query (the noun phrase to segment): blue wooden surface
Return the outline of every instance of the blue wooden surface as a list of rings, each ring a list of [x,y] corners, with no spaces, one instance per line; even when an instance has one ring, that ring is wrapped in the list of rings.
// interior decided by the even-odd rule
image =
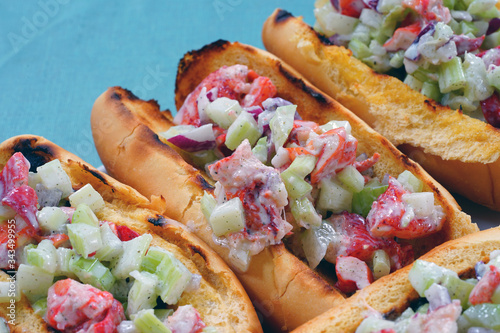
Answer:
[[[94,100],[109,86],[119,85],[130,89],[141,98],[158,100],[163,109],[174,109],[174,85],[177,63],[184,53],[199,48],[220,38],[232,41],[239,41],[262,48],[261,29],[264,20],[278,7],[286,9],[297,15],[303,15],[306,22],[313,23],[313,1],[295,0],[200,0],[178,1],[86,1],[67,0],[7,1],[1,0],[0,5],[0,108],[1,121],[0,141],[19,134],[35,134],[43,136],[97,166],[101,164],[93,144],[90,127],[90,113]]]

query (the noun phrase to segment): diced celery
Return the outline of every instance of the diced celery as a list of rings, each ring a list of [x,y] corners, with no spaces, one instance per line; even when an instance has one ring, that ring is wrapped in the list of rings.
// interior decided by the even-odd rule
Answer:
[[[473,34],[475,36],[479,33],[479,29],[471,22],[462,21],[458,24],[460,24],[460,27],[461,33],[465,35],[471,33],[469,34]]]
[[[450,9],[450,10],[454,9],[454,8],[456,1],[457,0],[443,0],[443,5]]]
[[[272,140],[275,146],[276,152],[285,143],[293,127],[294,118],[297,106],[295,105],[287,105],[285,106],[281,106],[277,108],[273,117],[270,121],[270,127],[272,134]]]
[[[191,152],[187,152],[183,151],[182,156],[187,158],[185,159],[194,165],[204,169],[206,165],[214,162],[219,159],[218,158],[214,150],[202,150],[204,151]]]
[[[259,139],[255,145],[252,150],[252,152],[262,163],[266,164],[268,161],[268,151],[267,140],[267,136],[264,136]]]
[[[415,176],[410,171],[406,170],[399,175],[397,179],[399,183],[400,183],[408,190],[414,193],[417,192],[421,192],[423,188],[423,182]]]
[[[490,49],[500,45],[500,31],[498,31],[486,36],[483,42],[482,47],[484,47],[486,49]]]
[[[418,69],[414,71],[411,75],[418,80],[422,82],[430,82],[434,81],[431,77],[435,75],[433,72],[427,69],[421,68],[423,67],[418,67]]]
[[[108,223],[104,223],[100,226],[100,230],[102,242],[102,247],[97,251],[95,255],[99,260],[104,261],[113,261],[118,259],[123,252],[122,241],[114,233],[111,229]]]
[[[69,197],[70,203],[72,207],[77,207],[79,204],[84,203],[88,205],[93,212],[97,212],[102,209],[105,205],[104,201],[101,195],[93,188],[91,184],[87,184],[71,195]]]
[[[321,30],[329,37],[335,34],[346,35],[352,33],[359,21],[358,19],[345,15],[340,14],[327,7],[332,5],[331,4],[327,4],[320,8],[315,8],[314,13],[318,23],[321,27]]]
[[[320,226],[322,221],[321,217],[315,210],[312,202],[308,198],[304,197],[300,199],[291,200],[290,203],[291,211],[294,218],[297,221],[310,226]]]
[[[356,39],[351,39],[348,45],[348,48],[353,52],[353,56],[356,58],[360,59],[364,59],[372,55],[372,53],[367,45],[360,41]]]
[[[288,170],[303,178],[304,178],[308,175],[313,171],[317,161],[316,157],[312,155],[298,155],[287,169]]]
[[[68,216],[60,208],[56,207],[45,207],[41,209],[43,210],[38,211],[37,215],[37,219],[41,228],[43,232],[61,231],[61,229],[69,220]]]
[[[301,198],[311,192],[313,188],[311,184],[304,180],[301,176],[296,174],[292,169],[289,168],[281,173],[281,177],[286,188],[288,196],[291,200]]]
[[[407,75],[404,81],[404,83],[414,90],[419,91],[420,91],[423,85],[423,82],[417,79],[413,76],[411,75]]]
[[[393,55],[391,58],[389,63],[391,67],[395,68],[399,68],[403,66],[404,60],[404,52],[405,51],[401,50],[393,54]]]
[[[466,87],[466,81],[460,57],[456,57],[451,60],[442,64],[439,68],[438,72],[439,74],[439,78],[438,82],[441,93],[447,93],[459,89]]]
[[[121,257],[112,263],[112,270],[113,275],[119,279],[126,279],[132,271],[140,269],[142,259],[144,258],[145,254],[150,246],[153,237],[149,234],[144,234],[140,236],[128,241],[123,242],[123,247],[124,251]]]
[[[34,313],[42,318],[45,316],[47,309],[47,298],[41,298],[31,305]]]
[[[127,313],[128,317],[139,312],[141,310],[154,308],[157,304],[156,300],[158,296],[156,288],[158,284],[158,277],[154,274],[147,272],[132,271],[130,275],[135,279],[131,288],[128,296],[128,300]]]
[[[137,313],[134,318],[133,321],[136,328],[140,333],[152,333],[150,332],[159,333],[171,333],[171,330],[164,325],[154,314],[153,309],[146,309],[148,310],[143,310]]]
[[[37,184],[42,183],[42,179],[38,173],[33,172],[29,172],[28,179],[28,186],[29,186],[34,189],[35,189]]]
[[[323,222],[320,227],[311,227],[310,229],[306,229],[301,235],[301,239],[302,245],[303,250],[310,267],[315,268],[321,261],[324,257],[326,253],[328,246],[334,238],[336,233],[332,226],[328,222]]]
[[[203,328],[202,333],[218,333],[218,331],[215,327],[211,326],[205,326],[207,327]]]
[[[379,196],[386,191],[388,187],[387,185],[371,186],[366,185],[363,190],[358,193],[354,193],[352,200],[352,212],[366,217],[368,214],[374,201],[376,201]]]
[[[497,91],[500,91],[500,66],[492,66],[490,70],[488,70],[487,75],[488,83],[495,88],[496,88]]]
[[[401,2],[396,6],[392,7],[389,12],[385,15],[383,17],[380,30],[381,37],[385,37],[381,42],[385,42],[388,38],[392,36],[395,30],[397,25],[402,21],[407,14],[408,14],[409,10],[402,6],[401,7]]]
[[[362,23],[370,27],[375,29],[379,29],[381,27],[383,19],[383,15],[382,14],[370,9],[366,8],[362,9],[362,10],[359,18],[361,22]]]
[[[155,273],[158,266],[162,261],[164,259],[168,252],[167,250],[155,246],[151,246],[143,259],[141,263],[141,268],[140,266],[141,271],[145,271],[151,273]]]
[[[378,279],[384,276],[389,274],[390,272],[391,267],[390,258],[386,251],[382,250],[376,250],[373,255],[372,261],[373,269],[373,274],[375,279]]]
[[[424,314],[428,313],[429,305],[429,303],[426,303],[422,305],[416,310],[416,313],[420,313]]]
[[[54,278],[53,274],[45,271],[38,267],[22,264],[18,268],[16,277],[17,281],[17,286],[28,298],[32,303],[37,301],[39,299],[47,296],[47,292],[53,282]]]
[[[332,120],[321,126],[320,127],[323,132],[324,133],[330,130],[342,127],[346,130],[346,133],[350,135],[351,134],[352,128],[349,122],[350,121],[342,121],[336,120],[338,121]]]
[[[102,246],[101,234],[99,227],[95,227],[84,223],[79,223],[75,224],[67,224],[68,235],[71,243],[76,252],[80,255],[86,258],[91,254],[99,250]]]
[[[161,298],[164,302],[170,305],[176,304],[187,286],[192,276],[192,274],[174,255],[167,251],[162,261],[158,266],[155,273],[159,279],[158,291]]]
[[[334,180],[326,179],[320,180],[320,192],[319,197],[317,201],[317,207],[320,209],[332,211],[334,213],[339,213],[343,211],[351,211],[352,205],[353,193],[346,189],[344,189],[340,183]]]
[[[96,259],[86,258],[81,257],[70,262],[70,270],[72,270],[83,283],[89,284],[99,289],[109,291],[115,282],[116,278],[112,275],[110,270]]]
[[[37,172],[41,179],[41,183],[48,189],[58,189],[62,191],[62,197],[65,198],[69,196],[73,191],[71,181],[68,175],[63,169],[59,160],[55,159],[37,168]]]
[[[422,94],[436,101],[440,101],[442,96],[440,91],[439,88],[438,84],[437,84],[433,82],[424,82],[420,91]]]
[[[189,132],[197,128],[193,125],[178,125],[176,126],[172,126],[167,130],[163,132],[159,132],[158,135],[166,139],[167,140],[175,136]]]
[[[496,0],[473,0],[468,7],[467,11],[471,14],[480,16],[483,15],[494,7],[496,3]]]
[[[370,41],[370,27],[367,26],[361,23],[358,23],[351,36],[351,40],[356,40],[366,45],[369,45]]]
[[[173,309],[154,309],[154,313],[156,317],[160,319],[162,322],[166,322],[164,321],[175,312],[174,311]]]
[[[500,328],[500,304],[483,303],[478,305],[469,307],[468,309],[463,312],[463,316],[475,327],[481,327],[498,331]]]
[[[16,288],[9,288],[11,287],[11,283],[8,281],[0,281],[0,303],[8,303],[12,298],[9,294],[9,289],[18,289]]]
[[[341,170],[337,175],[337,177],[345,188],[354,193],[360,192],[364,187],[364,177],[354,166],[350,165]]]
[[[423,218],[427,216],[431,215],[434,209],[434,196],[432,192],[418,192],[416,193],[409,193],[402,195],[402,199],[413,208],[416,218]]]
[[[422,260],[416,260],[413,265],[409,273],[409,280],[413,287],[419,294],[422,298],[424,296],[424,292],[434,283],[439,283],[447,276],[452,276],[458,278],[457,273],[446,268],[441,267],[433,263]]]
[[[31,248],[26,251],[27,259],[27,264],[38,267],[49,273],[54,274],[56,270],[57,264],[57,260],[56,249],[53,244],[50,240],[45,239],[40,242],[36,248]]]
[[[395,331],[395,323],[389,320],[384,319],[380,316],[369,316],[363,320],[357,329],[355,333],[366,333],[377,332],[390,331],[388,332]]]
[[[255,144],[262,134],[259,128],[257,123],[251,114],[243,110],[238,117],[230,126],[227,131],[226,139],[225,140],[225,144],[229,149],[234,150],[247,138],[251,146]]]
[[[127,280],[123,279],[117,279],[109,291],[110,292],[112,293],[114,298],[121,302],[124,306],[124,310],[126,311],[126,308],[124,303],[127,303],[128,297],[129,292],[133,282],[127,282]]]
[[[209,118],[211,119],[222,128],[228,129],[242,111],[242,109],[238,101],[230,99],[225,97],[220,97],[222,98],[218,98],[209,104],[206,108],[206,112]]]
[[[56,265],[55,276],[65,276],[73,278],[77,276],[71,271],[70,266],[72,261],[77,260],[80,256],[77,255],[73,249],[63,248],[65,247],[61,247],[56,249]]]
[[[240,231],[245,228],[245,216],[243,206],[241,200],[237,197],[236,197],[222,204],[215,207],[210,215],[209,222],[214,233],[217,237],[231,233]]]
[[[76,209],[73,214],[71,222],[73,224],[80,223],[84,223],[94,227],[99,227],[99,223],[98,219],[94,213],[87,204],[83,203],[80,203],[76,208]]]
[[[450,295],[451,299],[457,299],[461,301],[462,308],[466,309],[468,306],[468,302],[469,296],[471,292],[475,285],[469,282],[460,279],[451,275],[445,275],[441,281],[441,284],[446,287]]]

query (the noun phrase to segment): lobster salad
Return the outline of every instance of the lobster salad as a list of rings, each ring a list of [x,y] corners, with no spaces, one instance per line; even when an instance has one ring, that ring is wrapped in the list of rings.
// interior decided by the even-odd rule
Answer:
[[[500,127],[500,99],[499,95],[500,83],[500,13],[496,6],[497,0],[316,0],[314,12],[316,19],[315,30],[326,37],[331,43],[349,48],[354,56],[378,72],[396,76],[412,88],[443,105],[447,105],[454,109],[459,109],[473,117],[485,120],[493,126]]]
[[[198,290],[202,276],[190,272],[172,253],[158,246],[151,246],[152,237],[149,233],[141,235],[128,227],[96,218],[105,205],[102,196],[88,184],[74,191],[69,177],[57,159],[38,167],[36,172],[29,172],[30,163],[19,151],[10,158],[0,173],[0,267],[3,271],[0,286],[0,302],[5,306],[26,297],[35,313],[44,319],[50,328],[58,332],[144,333],[149,332],[216,332],[212,327],[206,327],[196,309],[190,305],[176,306],[182,293]],[[5,319],[0,321],[0,332],[10,332]],[[11,286],[13,279],[16,284],[15,289]]]
[[[410,282],[421,298],[394,320],[385,319],[380,313],[376,312],[369,313],[358,328],[355,333],[370,333],[443,332],[450,332],[485,333],[496,332],[500,331],[500,291],[498,287],[500,283],[500,251],[492,251],[488,264],[482,261],[477,263],[475,267],[475,277],[467,279],[461,279],[456,272],[427,261],[417,260],[408,274]]]
[[[293,253],[304,259],[314,269],[323,259],[336,265],[337,287],[345,293],[350,293],[369,284],[374,280],[413,261],[412,246],[398,241],[422,237],[440,230],[444,222],[442,207],[435,205],[433,192],[422,192],[423,183],[408,170],[396,177],[387,175],[380,178],[374,177],[373,167],[381,157],[376,152],[372,157],[357,151],[358,140],[351,134],[350,124],[345,121],[333,121],[323,124],[302,120],[297,111],[297,106],[277,96],[277,89],[269,78],[261,76],[243,65],[224,66],[207,76],[187,98],[174,119],[175,125],[159,135],[193,165],[205,170],[215,183],[213,194],[206,192],[201,201],[202,210],[212,229],[215,241],[229,248],[231,261],[234,267],[245,272],[252,257],[268,246],[284,242]]]

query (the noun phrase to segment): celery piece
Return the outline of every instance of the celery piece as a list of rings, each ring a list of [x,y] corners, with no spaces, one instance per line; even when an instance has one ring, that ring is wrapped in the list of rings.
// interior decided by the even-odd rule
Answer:
[[[381,43],[385,42],[388,38],[393,36],[394,31],[395,31],[397,26],[404,18],[410,11],[404,7],[399,2],[399,5],[392,7],[389,12],[383,18],[380,30],[381,37],[386,37],[381,41]]]
[[[145,309],[147,310],[142,310],[137,313],[134,318],[133,321],[136,328],[140,333],[152,333],[150,332],[159,333],[171,333],[171,330],[164,325],[154,314],[154,309]]]
[[[37,219],[41,228],[43,232],[59,232],[63,226],[69,221],[69,217],[60,208],[56,207],[43,207],[37,214]]]
[[[156,317],[160,319],[162,322],[166,322],[164,321],[175,312],[174,311],[173,309],[154,309],[154,313]]]
[[[486,48],[484,49],[489,49],[494,48],[500,45],[500,31],[498,31],[486,36],[483,42],[482,47]]]
[[[124,307],[125,312],[126,310],[126,304],[128,299],[128,295],[131,287],[132,286],[132,282],[127,282],[127,280],[123,279],[117,279],[109,291],[109,292],[113,294],[113,297],[122,303]]]
[[[297,106],[295,105],[288,105],[284,106],[281,106],[277,108],[273,117],[270,121],[270,127],[272,135],[272,140],[275,146],[276,152],[281,147],[282,147],[287,140],[290,133],[293,127],[294,118]]]
[[[348,47],[352,52],[354,57],[358,59],[363,59],[367,58],[372,55],[372,53],[367,45],[360,41],[356,39],[353,39],[349,41]]]
[[[438,101],[440,101],[442,96],[437,83],[433,82],[424,82],[420,91],[422,94],[428,97],[433,100]]]
[[[477,15],[481,17],[487,17],[483,15],[488,15],[488,11],[489,11],[493,8],[494,8],[497,1],[495,0],[473,0],[468,7],[467,11],[471,14],[473,15]]]
[[[404,81],[404,83],[414,90],[419,91],[420,91],[423,85],[423,82],[417,79],[413,76],[411,75],[407,75]]]
[[[141,310],[154,308],[156,306],[157,302],[156,302],[158,295],[156,288],[158,284],[158,277],[154,274],[147,272],[132,271],[130,275],[135,279],[128,295],[127,309],[127,313],[128,317],[139,312]]]
[[[327,37],[329,37],[335,34],[346,35],[352,33],[359,21],[358,19],[345,15],[340,14],[330,9],[328,4],[322,7],[314,9],[314,13],[318,24],[320,25],[321,29]]]
[[[10,298],[11,300],[12,298],[10,294],[9,296],[10,290],[15,290],[15,281],[14,284],[11,289],[11,282],[7,281],[0,281],[0,303],[6,303],[10,302]]]
[[[218,158],[216,152],[213,150],[202,150],[204,151],[191,152],[187,152],[183,151],[185,155],[187,160],[191,163],[199,167],[204,169],[207,164],[210,164],[214,162],[219,159]]]
[[[403,194],[402,199],[409,205],[413,208],[416,218],[424,218],[431,215],[434,210],[434,196],[432,192],[419,192],[415,193],[409,193]]]
[[[447,8],[451,10],[455,8],[454,7],[456,2],[456,0],[443,0],[443,5],[447,7]]]
[[[193,125],[178,125],[176,126],[172,126],[167,130],[163,132],[160,132],[157,134],[167,140],[175,136],[189,132],[197,128]]]
[[[210,216],[215,207],[216,207],[217,203],[216,199],[211,195],[208,192],[204,191],[204,194],[200,201],[200,202],[201,209],[204,216],[207,221],[210,219]]]
[[[361,333],[384,332],[396,332],[395,327],[395,322],[382,318],[382,316],[367,316],[361,323],[357,329],[355,333]]]
[[[303,178],[304,178],[308,175],[313,171],[317,161],[316,157],[312,155],[298,155],[287,169],[288,170]]]
[[[286,188],[288,196],[291,200],[296,199],[303,197],[312,191],[313,187],[299,175],[293,171],[294,170],[289,168],[281,173],[281,177]]]
[[[418,67],[411,75],[418,80],[422,82],[430,82],[435,81],[431,78],[434,74],[436,74],[431,71],[423,68],[422,67]]]
[[[342,121],[336,120],[338,121],[332,120],[324,124],[319,126],[323,132],[324,133],[330,130],[342,127],[346,130],[346,133],[350,135],[352,130],[352,128],[349,122],[350,121]]]
[[[387,185],[381,185],[379,186],[365,186],[361,192],[353,194],[352,203],[352,212],[360,215],[366,217],[371,209],[373,202],[377,200],[380,195],[385,192],[388,187]]]
[[[81,282],[91,285],[102,290],[109,291],[115,282],[115,278],[107,267],[100,263],[98,259],[86,258],[81,257],[71,262],[70,266],[70,270],[74,272]]]
[[[400,183],[408,190],[412,192],[421,192],[423,188],[423,182],[415,176],[410,171],[406,170],[399,175],[397,179],[399,183]]]
[[[404,62],[404,51],[402,50],[395,52],[391,58],[389,63],[391,67],[395,68],[399,68],[403,66]]]
[[[151,246],[147,252],[141,263],[140,269],[147,272],[151,273],[155,273],[158,266],[162,261],[165,257],[167,254],[169,252],[161,248],[155,246]]]
[[[59,160],[55,159],[37,168],[37,172],[41,180],[41,183],[48,189],[58,189],[62,191],[62,198],[68,197],[73,191],[71,181],[68,175],[63,169],[61,164]]]
[[[500,91],[500,66],[493,66],[488,70],[487,75],[487,77],[488,83],[492,86],[498,91]]]
[[[376,250],[373,255],[372,259],[373,273],[375,279],[378,279],[384,276],[389,274],[390,272],[391,267],[390,258],[386,251],[382,250]]]
[[[465,34],[471,34],[475,36],[479,33],[479,30],[472,22],[462,21],[458,24],[460,25],[461,34],[467,35]]]
[[[71,195],[69,197],[70,203],[72,207],[77,207],[79,204],[84,203],[88,205],[93,212],[97,212],[102,209],[105,205],[104,201],[101,195],[93,188],[91,184],[87,184]]]
[[[467,321],[476,327],[481,327],[498,331],[500,330],[500,304],[483,303],[478,305],[469,307],[468,309],[463,312],[463,315]]]
[[[324,257],[326,253],[328,246],[332,241],[335,237],[336,233],[334,229],[330,224],[326,222],[322,222],[319,227],[312,227],[303,231],[300,237],[301,242],[304,253],[310,267],[314,269],[321,261]]]
[[[320,215],[316,212],[312,202],[308,198],[304,197],[300,199],[291,200],[290,203],[291,211],[293,216],[296,221],[304,223],[310,226],[320,226],[322,220]]]
[[[205,326],[207,327],[203,328],[202,333],[218,333],[218,331],[215,327],[211,326]]]
[[[245,216],[243,206],[241,200],[237,197],[236,197],[222,204],[215,207],[212,212],[210,216],[209,221],[211,227],[214,233],[217,237],[225,235],[234,232],[238,232],[245,228]]]
[[[47,296],[47,292],[50,287],[53,283],[54,278],[54,274],[47,272],[42,269],[38,267],[22,264],[18,268],[16,277],[17,281],[17,287],[27,296],[31,303],[33,303],[42,298]]]
[[[255,144],[262,134],[257,123],[251,114],[245,111],[243,111],[230,126],[227,131],[226,139],[225,140],[225,144],[229,149],[234,150],[247,138],[251,146],[255,145]]]
[[[474,284],[460,279],[460,278],[450,275],[445,275],[441,281],[441,285],[447,288],[450,295],[451,299],[456,299],[460,300],[462,308],[467,309],[468,305],[469,296],[471,292],[475,285]]]
[[[56,266],[57,260],[56,249],[53,244],[50,240],[45,239],[40,242],[36,248],[30,248],[26,251],[27,259],[27,264],[38,267],[49,273],[54,274],[56,270],[57,264]]]
[[[99,250],[102,246],[101,234],[99,227],[95,227],[85,223],[67,224],[68,235],[71,243],[76,252],[80,255],[86,258],[91,254]]]
[[[444,93],[448,93],[455,90],[463,88],[466,86],[466,81],[460,57],[456,57],[451,60],[442,64],[441,65],[438,70],[439,76],[438,84],[441,92]]]
[[[413,287],[418,293],[422,297],[424,297],[424,292],[434,283],[440,283],[447,276],[452,276],[458,278],[457,273],[446,268],[437,265],[433,263],[422,260],[416,260],[413,265],[410,271],[408,276],[409,280]]]
[[[367,26],[361,23],[358,23],[351,36],[351,40],[356,40],[366,45],[369,45],[370,41],[370,36],[369,36],[371,29]]]
[[[252,153],[263,163],[266,164],[268,161],[268,151],[267,140],[267,136],[265,136],[260,138],[252,149]]]
[[[226,97],[220,97],[215,100],[206,106],[206,110],[207,116],[222,128],[224,129],[228,129],[242,111],[242,109],[238,101],[230,99]]]
[[[359,193],[364,187],[364,177],[354,166],[350,165],[341,170],[337,175],[337,177],[345,188],[354,193]]]
[[[71,221],[72,224],[80,223],[84,223],[94,227],[99,227],[99,223],[98,219],[94,213],[87,204],[83,203],[80,203],[76,208],[76,209],[73,214]]]
[[[76,277],[76,275],[71,271],[70,267],[72,261],[76,260],[81,257],[77,255],[73,249],[70,249],[61,247],[56,249],[56,265],[55,276],[66,276],[70,278]]]
[[[45,316],[47,309],[47,298],[41,298],[31,305],[32,308],[34,313],[42,318]]]
[[[176,304],[187,286],[191,280],[192,274],[174,255],[167,251],[162,261],[158,266],[155,273],[158,277],[159,281],[158,289],[161,299],[166,303],[170,305]]]
[[[34,172],[29,172],[28,179],[28,186],[29,186],[34,189],[36,189],[36,185],[43,182],[39,174]]]
[[[142,260],[150,246],[153,237],[149,234],[144,234],[131,240],[123,242],[123,247],[124,251],[118,260],[112,262],[111,269],[113,275],[119,279],[126,279],[132,271],[139,270]]]
[[[104,223],[100,226],[100,230],[102,242],[102,247],[97,251],[95,255],[99,260],[104,261],[113,261],[118,259],[123,252],[122,241],[114,233],[111,229],[108,223]]]
[[[320,192],[319,197],[317,201],[317,208],[331,211],[334,213],[339,213],[343,211],[351,211],[352,205],[353,193],[348,190],[344,189],[340,183],[334,180],[326,179],[320,180]]]

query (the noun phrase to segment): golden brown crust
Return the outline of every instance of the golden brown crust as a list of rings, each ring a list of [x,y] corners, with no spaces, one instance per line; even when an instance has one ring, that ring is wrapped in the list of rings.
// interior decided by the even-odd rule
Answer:
[[[314,333],[332,332],[345,333],[354,332],[364,318],[366,312],[373,309],[384,314],[399,314],[408,307],[410,302],[417,299],[418,295],[411,285],[408,279],[408,273],[412,266],[408,266],[396,272],[377,281],[351,297],[343,304],[330,310],[293,331],[295,333],[316,332]],[[420,259],[432,262],[457,272],[459,276],[465,275],[474,269],[474,265],[479,261],[485,260],[492,251],[500,249],[500,228],[496,227],[466,236],[462,238],[444,243],[420,258]]]
[[[458,111],[442,106],[413,90],[397,79],[386,75],[378,74],[360,61],[351,56],[351,52],[342,47],[324,44],[314,31],[299,18],[293,17],[290,13],[277,9],[264,23],[262,35],[265,48],[275,54],[291,65],[316,86],[355,113],[409,156],[415,151],[412,147],[416,147],[421,157],[418,161],[434,177],[452,191],[459,193],[474,201],[500,211],[500,131],[484,122],[469,117]],[[438,163],[441,159],[450,163]]]
[[[158,209],[164,210],[164,201],[157,198],[151,202],[135,190],[98,171],[75,156],[43,138],[34,136],[18,136],[10,139],[0,144],[0,168],[14,152],[21,151],[30,162],[33,171],[38,166],[53,159],[59,159],[71,179],[74,188],[77,189],[85,184],[89,183],[105,198],[106,206],[96,214],[101,219],[125,225],[141,234],[150,232],[153,236],[152,244],[169,250],[193,272],[202,276],[201,288],[193,292],[184,292],[178,305],[192,304],[200,313],[206,324],[214,326],[224,332],[262,332],[256,313],[244,289],[236,277],[220,257],[209,247],[186,229],[182,224],[158,214]],[[32,328],[31,332],[42,331],[31,326],[41,324],[39,320],[26,319],[25,315],[33,315],[28,303],[17,303],[16,322]],[[1,306],[0,315],[5,316]]]
[[[228,258],[226,249],[214,244],[208,225],[200,210],[200,199],[209,181],[203,181],[204,173],[194,169],[175,154],[174,150],[159,140],[155,130],[149,129],[140,123],[150,111],[160,114],[156,104],[150,104],[146,107],[135,99],[129,99],[130,92],[116,87],[110,89],[98,98],[94,106],[91,119],[95,142],[102,161],[112,175],[137,189],[146,196],[162,194],[166,198],[168,214],[189,226],[224,258]],[[379,175],[389,174],[396,175],[406,169],[410,170],[426,183],[425,188],[434,192],[437,201],[444,209],[447,219],[442,231],[415,244],[416,252],[420,254],[445,241],[476,231],[478,226],[470,223],[470,217],[461,212],[451,195],[424,172],[422,168],[402,154],[391,144],[339,104],[323,94],[301,79],[293,70],[268,53],[243,44],[218,41],[198,51],[190,52],[181,60],[176,84],[176,106],[180,106],[185,98],[203,78],[223,65],[244,64],[261,75],[269,77],[277,87],[280,96],[296,104],[303,118],[323,123],[333,119],[349,121],[359,142],[359,150],[369,155],[378,152],[382,157],[374,171]],[[333,303],[324,299],[324,294],[333,297],[330,289],[309,270],[296,258],[283,249],[283,254],[278,255],[275,247],[271,247],[253,259],[249,271],[238,276],[251,297],[269,308],[273,308],[272,317],[276,325],[292,328],[313,314],[322,312]],[[312,306],[304,306],[304,290],[317,292],[316,296],[306,295]],[[157,128],[168,129],[169,123],[165,118]],[[101,123],[112,124],[104,130]]]

